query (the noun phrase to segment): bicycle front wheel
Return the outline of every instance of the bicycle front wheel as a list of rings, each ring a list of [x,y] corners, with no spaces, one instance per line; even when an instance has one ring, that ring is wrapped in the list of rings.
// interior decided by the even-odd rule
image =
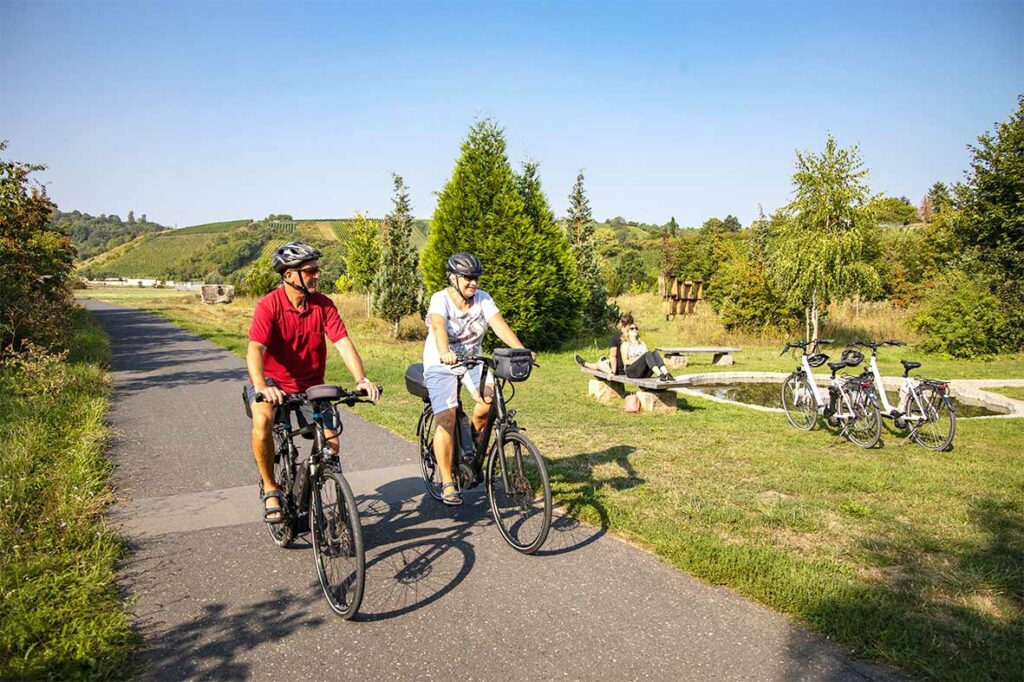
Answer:
[[[928,449],[941,452],[949,447],[955,434],[956,419],[947,397],[937,389],[931,386],[920,386],[916,391],[920,405],[914,396],[910,397],[906,419],[911,426],[913,439],[919,444]]]
[[[801,373],[794,372],[788,376],[782,386],[782,404],[788,420],[795,428],[810,431],[817,425],[817,409],[814,398],[813,390],[805,376]]]
[[[864,390],[854,389],[845,391],[850,401],[854,416],[847,426],[846,434],[849,440],[860,447],[871,449],[880,442],[882,430],[882,417],[873,395]]]
[[[346,620],[352,618],[358,610],[363,596],[365,577],[365,559],[362,535],[355,498],[346,480],[340,472],[327,470],[318,477],[310,497],[310,521],[314,552],[319,579],[325,595],[332,610]]]
[[[536,552],[544,543],[551,525],[552,503],[549,480],[545,464],[535,445],[518,431],[505,432],[493,445],[486,472],[488,498],[494,519],[503,538],[516,550],[528,554]]]

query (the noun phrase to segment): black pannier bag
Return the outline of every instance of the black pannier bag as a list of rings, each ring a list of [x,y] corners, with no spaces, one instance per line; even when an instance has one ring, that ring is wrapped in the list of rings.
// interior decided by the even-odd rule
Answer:
[[[406,387],[408,392],[413,395],[419,397],[425,401],[429,401],[429,394],[424,382],[424,368],[421,362],[408,367],[405,376]]]
[[[530,350],[524,349],[498,348],[493,351],[494,373],[497,377],[514,382],[520,382],[528,379],[532,369],[532,355]]]

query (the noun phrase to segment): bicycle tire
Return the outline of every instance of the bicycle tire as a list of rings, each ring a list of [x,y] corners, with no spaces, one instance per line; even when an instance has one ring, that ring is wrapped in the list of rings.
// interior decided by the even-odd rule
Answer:
[[[533,554],[544,544],[550,528],[552,513],[552,500],[548,475],[544,461],[537,448],[528,438],[518,431],[507,431],[493,444],[486,472],[488,498],[493,516],[502,536],[511,547],[525,554]]]
[[[436,430],[432,410],[429,405],[424,407],[417,430],[419,437],[420,461],[421,473],[427,493],[436,500],[440,501],[442,497],[442,482],[441,475],[436,462],[433,447],[434,434]]]
[[[787,377],[782,386],[782,403],[787,419],[791,425],[799,429],[809,431],[813,430],[817,424],[817,408],[815,404],[813,390],[803,373],[793,372]]]
[[[365,558],[363,540],[355,498],[344,476],[339,471],[325,470],[316,478],[310,498],[310,526],[317,572],[324,594],[332,610],[345,620],[351,619],[358,611],[363,595],[365,583]]]
[[[849,400],[855,417],[847,424],[846,435],[851,442],[863,448],[868,449],[875,448],[881,439],[882,427],[882,417],[878,406],[872,394],[860,389],[843,389]]]
[[[275,452],[273,470],[274,478],[285,499],[281,504],[282,522],[275,524],[266,523],[267,529],[272,539],[279,547],[286,548],[290,546],[295,536],[294,516],[290,492],[292,487],[292,483],[287,463],[286,451],[287,447],[287,441],[274,433]],[[263,482],[260,478],[260,494],[263,494]]]
[[[956,416],[948,398],[932,386],[919,386],[914,389],[925,412],[922,414],[917,402],[912,395],[908,403],[907,420],[911,425],[913,440],[926,449],[941,452],[949,447],[955,435],[956,423]]]

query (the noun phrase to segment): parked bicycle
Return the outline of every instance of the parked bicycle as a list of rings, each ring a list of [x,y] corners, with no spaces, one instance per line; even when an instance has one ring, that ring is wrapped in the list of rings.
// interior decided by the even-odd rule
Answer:
[[[369,402],[363,393],[353,393],[334,385],[316,385],[303,392],[286,394],[283,404],[279,407],[272,433],[275,445],[274,475],[283,497],[281,504],[282,522],[266,525],[274,542],[281,547],[289,547],[296,535],[310,531],[318,577],[325,596],[332,610],[346,620],[357,614],[363,596],[365,576],[365,559],[362,533],[355,498],[343,474],[339,456],[329,447],[324,428],[324,415],[336,410],[336,404],[354,405],[359,402]],[[300,437],[314,440],[309,457],[301,462],[295,440]],[[301,414],[308,405],[313,417],[307,424]],[[292,428],[292,413],[297,415],[298,428]],[[263,395],[256,392],[256,402],[262,402]],[[264,486],[260,480],[260,495]]]
[[[794,427],[809,431],[816,427],[819,416],[824,417],[829,425],[840,428],[840,434],[860,447],[873,448],[880,442],[882,427],[882,420],[873,390],[874,378],[865,373],[858,375],[837,375],[838,370],[855,367],[863,361],[863,354],[853,349],[845,353],[841,362],[828,362],[829,356],[819,352],[819,345],[832,343],[832,339],[817,339],[810,342],[800,341],[785,344],[781,356],[792,349],[801,349],[801,363],[785,380],[782,387],[782,403],[788,420]],[[815,380],[812,369],[826,364],[831,371],[827,403]]]
[[[909,430],[908,437],[929,450],[942,451],[949,447],[955,434],[956,422],[955,408],[949,395],[949,381],[909,377],[909,371],[920,367],[922,363],[903,360],[899,360],[904,369],[903,378],[899,391],[898,405],[894,406],[889,402],[877,362],[877,351],[880,346],[905,346],[904,342],[891,339],[886,341],[858,341],[854,345],[872,349],[868,368],[875,380],[875,391],[884,416],[892,419],[896,428]]]
[[[502,536],[511,547],[525,554],[535,553],[544,543],[551,525],[552,501],[547,470],[539,450],[522,432],[515,419],[517,411],[506,407],[515,395],[515,384],[528,378],[533,364],[529,352],[518,349],[497,349],[493,358],[480,355],[462,358],[451,367],[458,380],[453,466],[453,479],[460,491],[475,487],[484,481],[492,514]],[[442,499],[442,479],[434,454],[433,440],[436,428],[427,389],[424,384],[422,363],[409,366],[405,376],[407,391],[423,400],[424,406],[417,428],[422,476],[428,493],[436,500]],[[463,409],[461,390],[465,372],[479,365],[485,366],[485,379],[493,380],[494,390],[485,426],[481,434],[474,434],[470,421]],[[506,387],[511,387],[512,393],[506,398]]]

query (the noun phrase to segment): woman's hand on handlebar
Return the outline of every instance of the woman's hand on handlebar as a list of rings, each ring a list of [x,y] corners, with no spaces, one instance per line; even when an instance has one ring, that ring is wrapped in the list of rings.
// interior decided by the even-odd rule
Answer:
[[[448,365],[453,365],[459,362],[459,358],[457,354],[450,350],[440,354],[440,359],[443,364]]]
[[[283,404],[285,398],[285,394],[278,386],[268,385],[260,389],[257,390],[257,401],[260,402],[259,397],[262,397],[262,402],[266,402],[276,406]]]

